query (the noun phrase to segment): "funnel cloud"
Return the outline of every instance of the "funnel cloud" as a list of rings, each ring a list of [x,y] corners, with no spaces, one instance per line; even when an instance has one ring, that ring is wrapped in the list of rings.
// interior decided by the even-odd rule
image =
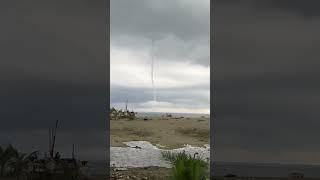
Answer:
[[[110,74],[111,88],[111,106],[122,109],[124,108],[125,100],[128,99],[129,103],[128,108],[137,112],[161,112],[194,113],[204,113],[208,114],[210,111],[210,70],[209,35],[210,19],[209,0],[192,1],[188,0],[156,0],[152,1],[144,0],[131,1],[127,0],[115,0],[111,2],[111,31],[110,36],[111,40],[110,44],[111,60],[110,64],[111,70]]]

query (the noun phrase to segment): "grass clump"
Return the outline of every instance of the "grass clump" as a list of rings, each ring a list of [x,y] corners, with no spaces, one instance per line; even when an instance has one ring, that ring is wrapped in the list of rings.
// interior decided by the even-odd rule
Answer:
[[[189,155],[184,152],[174,153],[166,151],[162,153],[162,157],[166,160],[170,162],[172,165],[172,177],[171,175],[172,180],[205,180],[209,178],[208,165],[209,164],[198,157],[196,157],[197,153],[194,154],[194,156]]]

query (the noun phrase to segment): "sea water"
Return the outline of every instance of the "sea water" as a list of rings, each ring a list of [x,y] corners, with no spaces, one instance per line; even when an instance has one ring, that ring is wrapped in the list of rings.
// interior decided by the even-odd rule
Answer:
[[[315,178],[319,178],[320,176],[320,166],[318,165],[314,165],[292,164],[286,164],[264,163],[247,163],[227,162],[215,162],[214,165],[214,174],[217,176],[223,176],[227,174],[233,174],[238,176],[249,177],[287,177],[292,173],[296,172],[304,174],[305,177]]]

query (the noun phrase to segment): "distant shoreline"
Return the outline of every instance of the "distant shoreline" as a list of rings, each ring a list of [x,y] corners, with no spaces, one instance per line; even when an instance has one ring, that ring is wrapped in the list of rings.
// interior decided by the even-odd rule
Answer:
[[[175,117],[180,117],[180,116],[197,118],[198,117],[205,116],[206,118],[210,118],[210,114],[200,113],[172,113],[166,112],[168,113],[164,112],[136,112],[138,117],[148,116],[149,117],[158,117],[168,114],[170,114]]]

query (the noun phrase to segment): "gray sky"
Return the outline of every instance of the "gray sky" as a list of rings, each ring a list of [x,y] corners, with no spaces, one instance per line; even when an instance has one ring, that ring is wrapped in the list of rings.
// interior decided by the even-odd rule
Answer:
[[[215,50],[213,66],[216,110],[215,132],[216,160],[229,161],[316,163],[320,162],[319,129],[319,66],[320,25],[319,0],[277,0],[235,1],[218,0],[215,9]],[[1,85],[0,92],[0,144],[12,142],[30,151],[39,148],[43,151],[47,150],[47,128],[52,126],[57,118],[61,121],[57,147],[68,153],[72,143],[76,144],[78,153],[87,159],[103,159],[105,151],[106,130],[105,123],[105,70],[104,47],[105,23],[105,7],[90,1],[46,1],[18,2],[10,0],[2,0],[0,6],[0,60]],[[183,0],[179,1],[130,1],[112,0],[111,5],[111,57],[118,57],[122,61],[112,58],[111,67],[115,67],[111,75],[111,104],[122,103],[127,98],[140,109],[150,107],[147,103],[152,100],[151,81],[149,77],[151,37],[155,38],[156,58],[155,83],[158,89],[158,100],[162,102],[162,107],[173,107],[181,111],[189,109],[203,111],[209,107],[209,17],[209,8],[208,1]]]
[[[216,97],[215,102],[217,119],[214,124],[216,153],[215,159],[221,161],[270,162],[293,163],[320,163],[320,144],[318,143],[319,131],[319,109],[320,105],[319,90],[320,45],[320,2],[312,0],[307,1],[297,0],[290,1],[286,0],[270,0],[260,1],[256,0],[234,1],[217,0],[215,6],[215,29],[214,70],[215,80],[214,85]]]
[[[57,139],[57,150],[70,154],[74,142],[77,153],[83,159],[105,159],[106,143],[106,116],[105,112],[106,98],[106,86],[105,31],[106,25],[105,6],[93,1],[72,0],[68,1],[17,1],[5,0],[0,2],[0,20],[1,24],[0,33],[0,115],[1,122],[0,131],[0,145],[11,143],[18,146],[21,151],[28,152],[36,150],[48,151],[48,127],[52,128],[56,120],[60,121]]]
[[[128,98],[130,108],[136,111],[151,112],[149,111],[166,112],[193,113],[209,113],[210,101],[210,80],[209,27],[210,23],[209,0],[202,0],[198,1],[188,0],[139,0],[135,1],[121,0],[113,0],[111,3],[111,42],[110,46],[111,54],[111,70],[110,74],[111,88],[111,105],[120,108],[124,108],[124,103]],[[152,40],[154,40],[154,76],[157,98],[157,102],[153,101],[151,77],[151,64]]]

